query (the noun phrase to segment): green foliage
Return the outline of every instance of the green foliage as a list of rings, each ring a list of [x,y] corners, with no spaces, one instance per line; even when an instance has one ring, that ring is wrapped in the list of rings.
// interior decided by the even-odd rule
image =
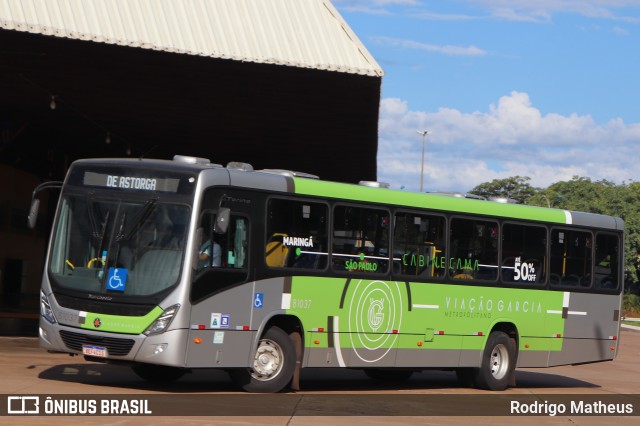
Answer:
[[[630,272],[629,276],[632,281],[638,282],[640,267],[640,182],[623,183],[619,185],[606,180],[602,180],[593,182],[590,178],[574,176],[570,181],[563,181],[557,182],[544,189],[535,188],[528,184],[529,177],[514,176],[509,178],[496,180],[476,186],[471,193],[487,197],[498,196],[516,199],[519,203],[547,207],[587,212],[608,215],[622,218],[625,222],[625,269]]]
[[[619,217],[619,213],[612,209],[610,202],[614,200],[618,188],[612,183],[606,180],[593,182],[588,178],[574,176],[573,179],[567,182],[557,182],[548,187],[544,192],[547,196],[547,198],[554,201],[552,207],[603,214],[608,214]]]
[[[623,297],[623,315],[626,317],[636,317],[640,316],[640,296],[633,294],[625,294]]]
[[[531,179],[528,177],[515,176],[503,179],[495,179],[490,182],[481,184],[472,189],[469,193],[489,198],[494,198],[492,197],[513,199],[518,203],[523,203],[536,193],[537,190],[528,183],[526,182]]]

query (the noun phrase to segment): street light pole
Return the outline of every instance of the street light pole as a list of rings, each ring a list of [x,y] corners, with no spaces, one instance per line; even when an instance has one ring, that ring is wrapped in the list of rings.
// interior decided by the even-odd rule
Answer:
[[[419,131],[418,129],[417,133],[421,135],[422,135],[422,154],[421,165],[420,186],[420,191],[422,194],[423,190],[423,185],[424,165],[424,160],[425,144],[425,140],[426,136],[431,132],[427,130]]]
[[[542,194],[541,197],[545,199],[548,205],[548,208],[551,208],[551,205],[549,200],[546,195]]]

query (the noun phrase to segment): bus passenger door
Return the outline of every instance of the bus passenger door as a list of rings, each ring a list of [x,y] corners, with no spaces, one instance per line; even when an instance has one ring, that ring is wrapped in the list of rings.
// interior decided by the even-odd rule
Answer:
[[[247,283],[249,279],[248,258],[249,219],[243,215],[231,214],[224,219],[228,221],[226,228],[219,228],[218,212],[204,212],[201,217],[201,228],[198,232],[201,240],[192,273],[192,285],[190,298],[193,304],[191,314],[190,345],[187,357],[187,367],[245,367],[249,365],[250,352],[255,333],[250,331],[251,317],[252,286]]]

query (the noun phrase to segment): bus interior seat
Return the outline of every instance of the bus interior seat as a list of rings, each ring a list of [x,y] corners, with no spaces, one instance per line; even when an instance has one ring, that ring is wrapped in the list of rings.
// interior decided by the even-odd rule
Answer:
[[[591,285],[592,278],[591,274],[587,274],[581,278],[579,282],[581,287],[590,287]]]
[[[468,280],[470,280],[474,279],[473,273],[472,271],[468,269],[465,269],[458,273],[453,276],[454,279]]]
[[[266,246],[265,255],[265,259],[268,266],[273,267],[285,267],[287,264],[288,256],[289,252],[289,248],[283,244],[283,238],[286,234],[275,233],[270,239]]]
[[[616,288],[615,279],[613,276],[607,276],[600,280],[598,280],[597,285],[598,288],[607,289],[614,289]]]
[[[579,276],[574,274],[570,274],[570,275],[565,276],[563,280],[562,279],[562,284],[568,286],[578,286],[581,280]]]

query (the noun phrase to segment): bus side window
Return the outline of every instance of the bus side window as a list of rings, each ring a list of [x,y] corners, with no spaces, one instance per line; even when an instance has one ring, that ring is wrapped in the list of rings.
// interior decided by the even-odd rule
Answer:
[[[552,285],[559,285],[565,287],[578,287],[587,288],[591,286],[592,282],[591,270],[592,266],[592,253],[593,237],[592,232],[563,229],[553,229],[551,235],[550,277]]]
[[[198,265],[197,270],[201,271],[209,267],[233,268],[237,269],[246,267],[247,249],[248,245],[247,238],[247,219],[233,215],[231,217],[229,226],[225,234],[218,234],[214,232],[213,228],[216,218],[215,213],[204,213],[201,220],[202,238],[198,253]]]
[[[201,217],[200,226],[197,233],[200,237],[200,242],[198,248],[197,270],[200,271],[210,267],[218,267],[222,266],[222,249],[220,243],[223,238],[214,232],[214,226],[216,219],[216,214],[211,212],[206,212]]]
[[[618,261],[619,257],[619,240],[618,236],[610,234],[598,233],[596,239],[595,262],[594,269],[595,283],[595,287],[603,289],[617,289],[618,285],[619,265]]]
[[[241,269],[246,268],[247,252],[248,245],[247,236],[247,219],[240,217],[232,216],[231,217],[231,225],[230,225],[226,235],[226,243],[222,247],[222,261],[228,268]]]
[[[393,270],[395,274],[417,276],[425,278],[443,278],[446,271],[444,258],[445,254],[445,221],[444,217],[406,213],[397,213],[395,216],[393,250]]]
[[[538,283],[544,283],[546,279],[546,272],[544,262],[546,250],[547,232],[545,227],[508,223],[503,225],[502,250],[501,278],[504,283],[525,283],[529,284]]]
[[[327,264],[328,255],[327,251],[328,229],[328,206],[322,203],[310,202],[306,200],[298,200],[273,198],[268,201],[267,210],[266,238],[264,259],[267,266],[273,268],[325,269]]]
[[[499,230],[497,222],[457,218],[453,218],[451,222],[450,244],[451,250],[450,258],[448,263],[450,276],[454,279],[496,280],[498,273],[498,240]]]
[[[349,206],[336,206],[334,210],[332,260],[332,266],[335,271],[345,272],[386,273],[389,267],[389,214],[386,210]]]

